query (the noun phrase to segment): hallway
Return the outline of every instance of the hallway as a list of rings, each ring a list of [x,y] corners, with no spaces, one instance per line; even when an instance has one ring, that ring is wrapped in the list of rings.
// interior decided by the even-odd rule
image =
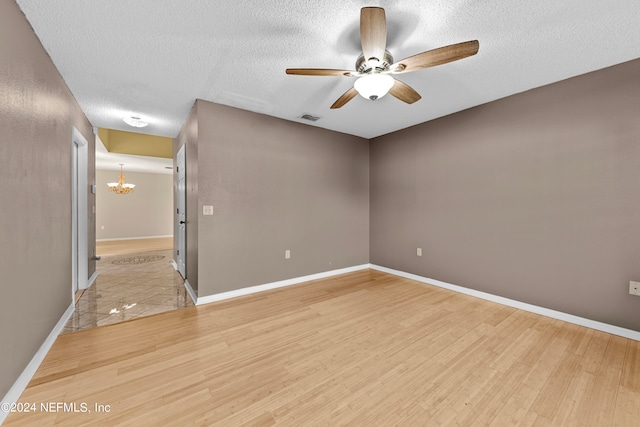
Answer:
[[[142,248],[150,248],[149,242],[141,241],[120,242],[117,249],[112,243],[108,249],[98,247],[98,253],[114,253],[102,257],[97,263],[98,277],[95,284],[85,291],[77,301],[75,311],[63,329],[62,334],[115,323],[194,305],[184,286],[184,280],[171,265],[172,249],[152,250],[141,251]],[[159,244],[151,249],[163,246]]]

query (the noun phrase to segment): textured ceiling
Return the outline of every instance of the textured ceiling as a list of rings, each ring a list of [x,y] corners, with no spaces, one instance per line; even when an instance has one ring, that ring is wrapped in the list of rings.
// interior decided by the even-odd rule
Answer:
[[[67,0],[63,1],[17,0],[59,71],[94,126],[175,137],[194,102],[198,98],[295,121],[304,112],[322,117],[314,125],[367,138],[371,138],[526,90],[640,57],[640,0],[542,0],[532,1],[410,0],[406,1],[216,0]],[[358,97],[339,110],[329,110],[330,105],[353,84],[354,78],[293,76],[284,74],[287,67],[338,68],[352,69],[361,49],[359,42],[359,9],[364,6],[381,6],[387,11],[388,49],[396,60],[437,47],[474,39],[481,41],[478,55],[452,63],[397,76],[422,94],[422,100],[410,106],[390,96],[372,102]],[[146,129],[132,129],[121,121],[124,115],[139,114],[151,124]]]

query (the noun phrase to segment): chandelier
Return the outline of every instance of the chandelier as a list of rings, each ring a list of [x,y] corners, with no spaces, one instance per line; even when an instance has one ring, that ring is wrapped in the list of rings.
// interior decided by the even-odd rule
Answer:
[[[122,168],[124,164],[120,164],[121,172],[120,170],[119,180],[117,183],[115,182],[108,183],[109,190],[117,194],[128,194],[134,191],[135,184],[124,183],[124,176],[122,172]]]

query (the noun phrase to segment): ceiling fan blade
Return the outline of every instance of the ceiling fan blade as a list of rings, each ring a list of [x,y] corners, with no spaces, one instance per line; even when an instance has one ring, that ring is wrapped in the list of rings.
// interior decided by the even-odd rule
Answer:
[[[390,94],[397,98],[406,103],[411,104],[421,99],[421,95],[412,88],[406,84],[398,80],[395,80],[394,84],[389,91]]]
[[[476,40],[464,42],[450,45],[417,54],[397,62],[390,67],[393,74],[410,72],[451,62],[474,55],[479,51],[479,42]]]
[[[351,73],[355,73],[355,71],[347,70],[325,69],[303,68],[291,68],[286,70],[286,74],[296,75],[319,76],[351,76]]]
[[[352,87],[347,91],[339,98],[338,98],[330,108],[333,109],[341,108],[343,106],[352,99],[359,93]]]
[[[386,25],[386,18],[384,9],[376,7],[365,7],[361,9],[360,26],[360,35],[365,61],[376,57],[379,61],[383,60],[386,47],[386,38],[387,34]]]

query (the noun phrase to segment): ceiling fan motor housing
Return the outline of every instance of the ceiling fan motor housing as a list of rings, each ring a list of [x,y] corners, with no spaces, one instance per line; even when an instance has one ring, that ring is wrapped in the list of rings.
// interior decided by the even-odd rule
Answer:
[[[379,72],[388,71],[390,67],[393,63],[393,58],[389,51],[385,50],[384,57],[380,60],[376,61],[376,58],[370,58],[370,60],[366,60],[363,53],[357,58],[356,63],[356,69],[359,73],[363,74],[367,74],[373,72]]]

